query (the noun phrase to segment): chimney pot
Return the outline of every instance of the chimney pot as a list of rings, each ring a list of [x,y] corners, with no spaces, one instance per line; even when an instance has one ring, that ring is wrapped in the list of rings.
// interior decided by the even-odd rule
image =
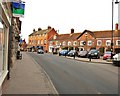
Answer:
[[[40,28],[38,28],[38,31],[43,30]]]
[[[48,29],[51,29],[51,26],[48,26]]]
[[[71,32],[72,35],[74,33],[74,29],[72,27]]]
[[[115,29],[117,32],[118,28],[118,23],[116,23],[115,25]]]

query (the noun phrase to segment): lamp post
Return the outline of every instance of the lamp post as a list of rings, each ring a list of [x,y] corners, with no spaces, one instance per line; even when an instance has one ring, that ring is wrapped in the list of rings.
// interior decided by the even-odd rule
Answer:
[[[86,41],[86,52],[87,50],[87,32],[85,33]]]
[[[113,27],[113,23],[114,11],[114,0],[112,0],[112,31],[111,36],[112,34],[111,43],[111,60],[113,56],[113,34],[114,32]],[[120,2],[117,0],[115,2],[115,4],[118,4]]]

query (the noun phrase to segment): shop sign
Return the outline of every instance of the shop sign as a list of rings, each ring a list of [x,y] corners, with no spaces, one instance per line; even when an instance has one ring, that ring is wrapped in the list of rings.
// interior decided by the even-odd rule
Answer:
[[[24,17],[25,5],[25,3],[19,2],[12,2],[12,12],[14,17]]]

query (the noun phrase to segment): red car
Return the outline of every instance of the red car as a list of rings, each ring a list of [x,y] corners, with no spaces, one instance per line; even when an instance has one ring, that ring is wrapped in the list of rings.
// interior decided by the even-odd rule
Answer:
[[[103,60],[108,60],[106,59],[111,58],[111,52],[110,51],[106,51],[103,56]]]

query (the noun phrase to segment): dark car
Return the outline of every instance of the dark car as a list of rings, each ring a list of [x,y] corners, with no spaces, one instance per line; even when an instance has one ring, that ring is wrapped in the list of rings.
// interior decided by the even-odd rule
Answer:
[[[100,54],[98,50],[94,49],[92,49],[88,52],[87,57],[90,58],[100,58]]]
[[[76,50],[70,50],[72,51],[68,52],[67,56],[72,56],[70,57],[77,56],[78,56],[78,54]]]
[[[103,56],[103,60],[107,60],[107,59],[111,58],[111,52],[110,51],[106,51]]]
[[[42,49],[38,49],[37,52],[39,54],[44,54],[44,51]]]
[[[88,51],[84,50],[83,51],[79,51],[78,53],[78,57],[87,57]]]
[[[70,51],[66,50],[62,50],[59,52],[59,56],[63,55],[62,56],[68,55],[66,54]]]

